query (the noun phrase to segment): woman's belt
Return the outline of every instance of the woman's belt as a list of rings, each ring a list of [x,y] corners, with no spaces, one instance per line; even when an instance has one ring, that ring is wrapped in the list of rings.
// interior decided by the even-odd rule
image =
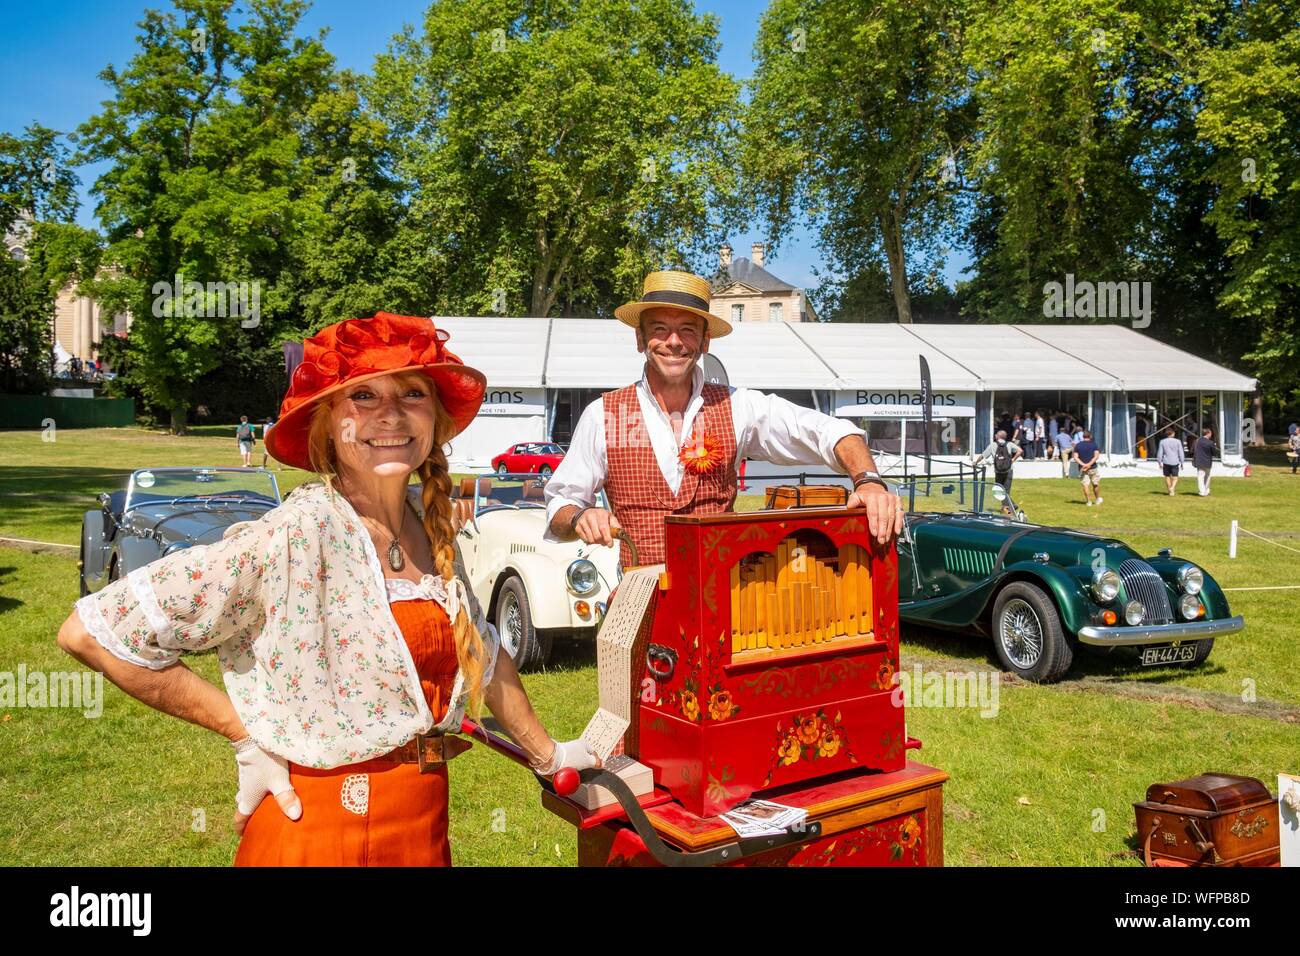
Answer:
[[[401,763],[418,763],[420,773],[429,773],[436,772],[449,760],[471,748],[471,742],[459,736],[453,735],[432,734],[426,735],[422,734],[377,759]]]

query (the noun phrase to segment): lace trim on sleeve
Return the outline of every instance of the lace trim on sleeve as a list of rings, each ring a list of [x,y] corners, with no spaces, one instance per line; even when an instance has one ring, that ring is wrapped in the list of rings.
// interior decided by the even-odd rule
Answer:
[[[177,660],[177,656],[168,652],[170,659],[158,660],[150,660],[139,656],[128,650],[107,625],[96,600],[97,596],[92,594],[81,598],[75,603],[75,607],[88,632],[108,651],[114,656],[128,663],[150,669],[157,670],[172,665]]]

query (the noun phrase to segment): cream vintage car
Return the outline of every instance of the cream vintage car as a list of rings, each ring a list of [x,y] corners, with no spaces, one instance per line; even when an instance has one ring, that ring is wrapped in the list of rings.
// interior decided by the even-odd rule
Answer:
[[[546,518],[543,480],[534,475],[499,475],[480,478],[463,478],[453,490],[453,506],[461,526],[458,540],[472,589],[486,605],[487,619],[496,625],[504,647],[520,669],[539,667],[549,658],[554,637],[566,635],[593,639],[619,577],[618,549],[575,541],[559,544],[543,541]]]

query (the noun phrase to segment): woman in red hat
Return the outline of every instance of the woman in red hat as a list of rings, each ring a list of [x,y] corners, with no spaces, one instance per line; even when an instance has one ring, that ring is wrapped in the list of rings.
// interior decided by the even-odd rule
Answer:
[[[583,741],[555,742],[537,720],[509,655],[498,655],[499,639],[469,590],[453,534],[446,443],[470,423],[484,399],[485,378],[445,348],[446,335],[430,319],[384,314],[337,323],[309,339],[266,446],[277,460],[318,473],[322,481],[303,485],[262,519],[233,526],[220,543],[175,551],[80,601],[58,634],[61,647],[145,703],[225,735],[234,745],[239,777],[235,826],[242,835],[236,865],[448,865],[446,761],[468,745],[444,732],[457,730],[466,707],[476,715],[485,702],[542,774],[599,765]],[[180,663],[181,654],[217,648],[226,691],[206,682]],[[418,505],[407,493],[411,474],[420,478]]]

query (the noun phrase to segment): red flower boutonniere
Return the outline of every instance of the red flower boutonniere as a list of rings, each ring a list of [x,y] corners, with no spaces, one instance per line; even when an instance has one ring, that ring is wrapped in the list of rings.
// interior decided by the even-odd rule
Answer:
[[[686,469],[697,474],[703,474],[713,471],[722,461],[722,453],[717,439],[708,433],[696,432],[683,445],[679,454],[679,460]]]

